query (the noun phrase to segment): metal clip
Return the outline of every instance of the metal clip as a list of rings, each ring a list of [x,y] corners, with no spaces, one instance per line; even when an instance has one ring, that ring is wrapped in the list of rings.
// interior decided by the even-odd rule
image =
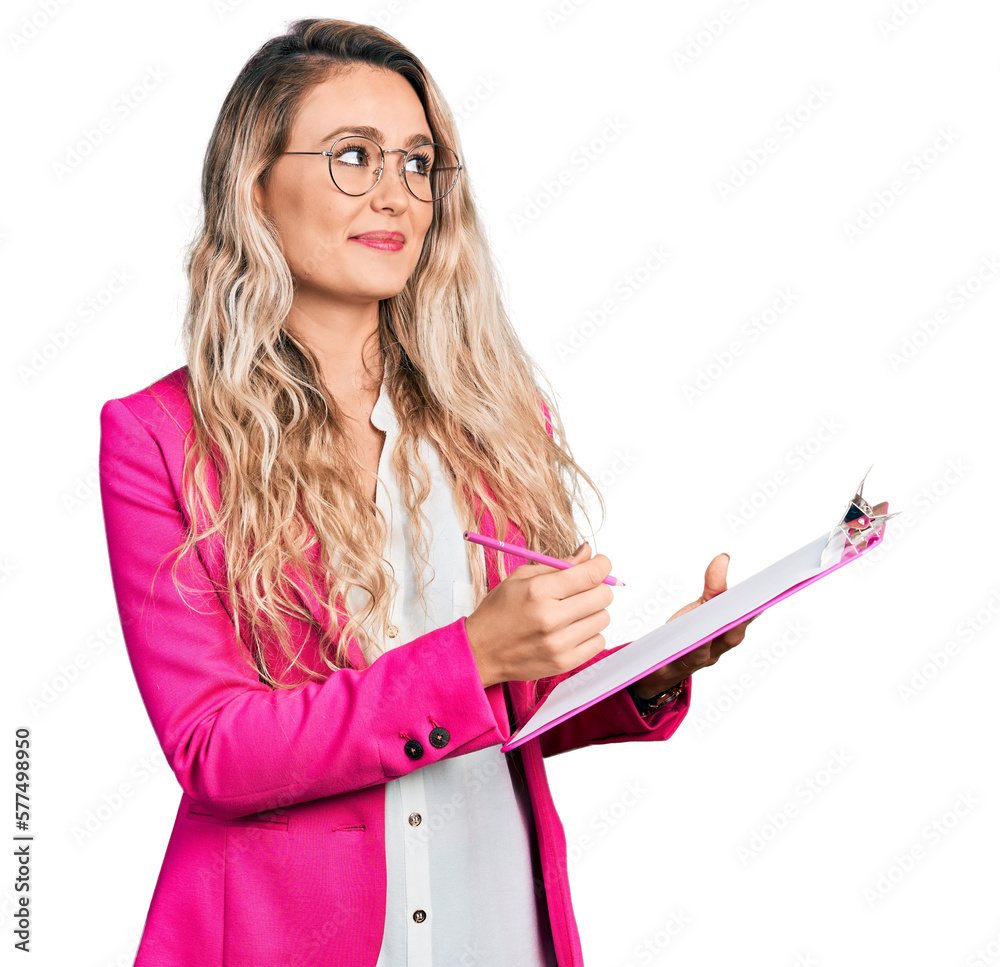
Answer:
[[[849,501],[840,521],[831,530],[827,544],[821,556],[821,568],[826,568],[858,554],[881,539],[883,526],[887,521],[902,512],[885,513],[889,504],[885,501],[873,507],[862,495],[863,485],[873,465],[870,465],[857,487],[854,497]]]

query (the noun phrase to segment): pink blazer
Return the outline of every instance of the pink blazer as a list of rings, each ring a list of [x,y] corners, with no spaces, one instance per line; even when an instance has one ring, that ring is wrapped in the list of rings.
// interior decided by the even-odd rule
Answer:
[[[179,487],[186,439],[193,420],[186,394],[187,367],[182,367],[137,393],[105,402],[101,411],[100,483],[112,578],[129,660],[159,743],[183,791],[141,938],[135,967],[278,967],[374,967],[381,944],[385,910],[384,783],[444,757],[468,753],[505,741],[563,675],[532,682],[499,683],[483,689],[464,628],[465,616],[391,650],[369,666],[352,640],[352,666],[295,689],[270,689],[243,660],[225,599],[214,591],[225,579],[220,540],[185,560],[177,570],[185,592],[179,596],[163,558],[180,543],[190,517]],[[670,738],[688,711],[691,679],[676,704],[643,720],[623,689],[519,748],[534,813],[555,952],[561,967],[580,967],[584,963],[570,896],[564,831],[547,783],[543,758],[587,745]],[[310,667],[320,669],[317,633],[304,620],[287,619]],[[297,570],[293,576],[300,599],[323,628],[331,628],[329,611]],[[495,536],[495,524],[476,498],[478,531]],[[496,551],[485,550],[490,589],[498,582]],[[403,748],[413,739],[422,745],[423,755],[415,761]],[[448,731],[441,747],[428,739],[436,725]],[[512,528],[504,539],[525,547],[524,537]],[[612,647],[567,674],[574,673],[618,649]],[[218,500],[218,480],[209,478],[213,499]]]

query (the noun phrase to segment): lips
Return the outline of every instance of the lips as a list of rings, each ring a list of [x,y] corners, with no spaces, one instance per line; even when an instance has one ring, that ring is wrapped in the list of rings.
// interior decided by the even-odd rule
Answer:
[[[354,236],[352,238],[362,239],[376,241],[404,243],[405,237],[402,233],[396,232],[374,231]]]

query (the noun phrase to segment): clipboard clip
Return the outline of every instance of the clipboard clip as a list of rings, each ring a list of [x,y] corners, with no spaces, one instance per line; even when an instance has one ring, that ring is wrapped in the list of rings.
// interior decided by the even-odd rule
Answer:
[[[822,553],[820,565],[824,569],[859,554],[881,539],[883,524],[902,512],[895,512],[891,514],[877,512],[878,508],[887,509],[888,503],[884,502],[874,507],[862,496],[864,483],[873,465],[870,465],[857,487],[855,495],[848,503],[840,521],[831,530],[827,544]]]

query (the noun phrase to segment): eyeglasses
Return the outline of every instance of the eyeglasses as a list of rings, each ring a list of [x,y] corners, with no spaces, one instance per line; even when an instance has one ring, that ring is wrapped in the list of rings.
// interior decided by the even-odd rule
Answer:
[[[403,153],[402,174],[405,186],[412,195],[421,201],[435,201],[447,195],[457,183],[462,167],[455,152],[444,145],[433,143],[418,144],[406,151],[402,149],[383,149],[377,142],[362,136],[346,136],[335,141],[329,151],[311,152],[282,152],[283,154],[320,155],[327,157],[331,179],[338,189],[351,196],[360,196],[372,190],[378,182],[385,167],[385,154]]]

